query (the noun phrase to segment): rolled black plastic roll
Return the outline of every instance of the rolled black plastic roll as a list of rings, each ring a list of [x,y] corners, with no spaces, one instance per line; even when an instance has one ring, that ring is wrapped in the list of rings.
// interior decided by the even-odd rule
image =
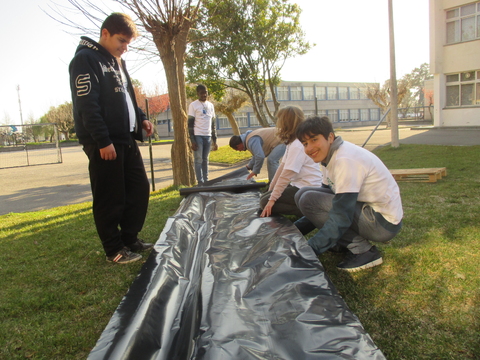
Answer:
[[[192,193],[205,192],[217,192],[228,191],[238,193],[261,188],[268,184],[264,182],[257,182],[255,183],[242,184],[232,185],[228,185],[206,186],[198,187],[184,188],[180,189],[180,195],[187,195]]]

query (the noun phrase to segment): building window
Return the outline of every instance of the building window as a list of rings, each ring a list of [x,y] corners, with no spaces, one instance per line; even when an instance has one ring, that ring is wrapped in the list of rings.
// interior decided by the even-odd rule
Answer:
[[[241,113],[237,113],[235,114],[235,118],[239,127],[248,127],[248,118],[246,113],[242,112]]]
[[[326,88],[324,87],[316,87],[316,96],[318,100],[326,100]]]
[[[333,122],[338,122],[338,110],[327,110],[327,115],[333,124]]]
[[[358,99],[359,97],[359,89],[355,87],[350,87],[349,90],[350,95],[350,99]]]
[[[465,106],[480,105],[480,70],[475,71],[470,71],[457,74],[450,74],[446,75],[446,107],[452,107]]]
[[[279,86],[281,87],[277,87],[277,100],[289,100],[288,93],[288,87],[284,86]]]
[[[359,115],[359,110],[357,109],[351,109],[350,112],[350,120],[353,121],[358,121],[360,120]]]
[[[226,129],[231,128],[230,122],[229,121],[227,117],[223,116],[218,116],[217,119],[218,129]]]
[[[368,88],[360,88],[359,91],[359,98],[363,100],[368,99],[367,95],[366,95],[368,91]]]
[[[361,109],[360,112],[360,120],[362,121],[366,121],[370,120],[369,111],[369,109]]]
[[[252,127],[254,127],[261,126],[255,114],[253,113],[249,113],[250,125]]]
[[[330,100],[336,100],[338,99],[337,92],[337,87],[327,87],[327,99]]]
[[[338,115],[339,121],[348,121],[349,119],[349,110],[345,110],[341,109],[343,110],[339,110],[339,117]]]
[[[318,116],[321,117],[328,116],[327,111],[328,110],[318,110]]]
[[[348,87],[338,87],[338,98],[341,100],[347,100],[348,98]]]
[[[378,109],[370,109],[370,120],[378,120],[376,121],[380,120],[380,110]]]
[[[302,100],[302,90],[300,86],[293,86],[291,87],[290,88],[290,99],[293,100]]]
[[[314,100],[314,88],[312,87],[303,87],[303,99],[306,100]]]
[[[475,3],[452,9],[446,11],[446,42],[449,44],[468,41],[480,38],[480,1]]]

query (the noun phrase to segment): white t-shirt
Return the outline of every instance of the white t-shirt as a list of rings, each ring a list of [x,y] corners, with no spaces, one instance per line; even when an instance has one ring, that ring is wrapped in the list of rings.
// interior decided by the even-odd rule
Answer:
[[[129,92],[128,91],[128,83],[127,78],[123,70],[122,66],[119,66],[123,85],[125,93],[128,111],[129,114],[130,132],[133,132],[135,128],[135,122],[136,118],[134,106]]]
[[[396,182],[388,169],[378,157],[369,151],[344,140],[342,145],[335,151],[326,168],[322,167],[324,175],[323,182],[331,187],[334,193],[358,193],[358,201],[367,203],[377,212],[381,213],[386,220],[395,225],[399,223],[403,216],[403,212],[399,188]]]
[[[284,170],[292,170],[297,174],[290,180],[291,185],[301,188],[307,186],[322,186],[322,173],[319,164],[315,163],[309,156],[305,154],[304,147],[300,141],[296,139],[286,147],[286,150],[282,160]]]
[[[212,119],[215,115],[214,107],[212,103],[208,101],[203,102],[196,100],[189,105],[188,116],[192,116],[195,118],[194,129],[194,135],[203,136],[211,136]]]

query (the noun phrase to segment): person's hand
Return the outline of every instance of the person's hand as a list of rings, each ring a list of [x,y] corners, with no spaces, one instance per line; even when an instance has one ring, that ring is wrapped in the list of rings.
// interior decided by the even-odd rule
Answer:
[[[212,151],[217,151],[218,149],[218,145],[215,143],[213,143],[212,147]]]
[[[113,144],[112,144],[100,149],[100,155],[103,160],[115,160],[117,156],[115,148]]]
[[[143,120],[142,124],[142,128],[146,131],[147,138],[148,137],[152,135],[154,131],[154,127],[152,123],[151,122],[147,120]]]
[[[191,148],[193,151],[197,151],[198,149],[198,145],[197,143],[193,143],[191,144]]]
[[[252,172],[247,176],[247,180],[249,180],[253,177],[258,175]]]
[[[269,217],[272,213],[272,209],[275,202],[274,200],[269,200],[265,207],[264,208],[260,216],[261,217]]]

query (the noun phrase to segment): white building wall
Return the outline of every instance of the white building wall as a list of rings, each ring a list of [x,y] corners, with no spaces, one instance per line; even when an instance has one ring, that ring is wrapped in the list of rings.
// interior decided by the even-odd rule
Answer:
[[[469,71],[480,71],[480,39],[464,42],[446,45],[446,10],[473,3],[472,1],[460,0],[430,0],[430,67],[431,71],[434,75],[434,126],[439,127],[468,126],[480,126],[480,105],[465,107],[446,107],[446,75],[451,74]]]

